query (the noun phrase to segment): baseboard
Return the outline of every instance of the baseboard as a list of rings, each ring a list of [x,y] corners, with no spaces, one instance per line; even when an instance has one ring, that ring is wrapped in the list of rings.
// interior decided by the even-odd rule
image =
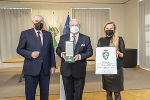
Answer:
[[[0,68],[8,68],[19,67],[23,67],[23,63],[4,63],[0,62]]]

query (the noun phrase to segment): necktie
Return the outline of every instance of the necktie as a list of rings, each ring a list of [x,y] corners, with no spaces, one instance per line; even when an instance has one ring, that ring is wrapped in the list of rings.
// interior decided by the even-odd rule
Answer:
[[[41,37],[40,36],[40,32],[36,32],[38,33],[38,39],[40,43],[41,48],[42,46]]]
[[[73,47],[75,51],[76,41],[76,36],[72,36],[73,38]]]

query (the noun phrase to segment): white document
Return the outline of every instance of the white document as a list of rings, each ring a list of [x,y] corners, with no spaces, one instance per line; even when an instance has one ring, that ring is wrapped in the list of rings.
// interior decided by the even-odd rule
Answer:
[[[97,47],[96,50],[96,69],[95,74],[117,74],[117,62],[116,51],[116,47]]]
[[[71,41],[66,41],[66,56],[73,56],[74,55],[73,46],[73,42]]]
[[[66,51],[65,49],[66,52],[65,61],[69,63],[74,63],[75,62],[74,59],[74,54],[73,45],[73,41],[66,41]]]

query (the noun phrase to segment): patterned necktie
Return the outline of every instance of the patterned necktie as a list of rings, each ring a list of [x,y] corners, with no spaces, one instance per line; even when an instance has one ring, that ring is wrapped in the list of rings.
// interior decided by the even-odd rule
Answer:
[[[40,37],[40,32],[36,32],[38,33],[38,39],[40,43],[41,48],[42,47],[41,36]]]
[[[76,36],[72,36],[73,38],[73,47],[75,51],[76,41]]]

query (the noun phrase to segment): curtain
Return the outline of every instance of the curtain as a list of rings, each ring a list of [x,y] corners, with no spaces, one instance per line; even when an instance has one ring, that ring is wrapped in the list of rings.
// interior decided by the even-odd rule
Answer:
[[[150,70],[150,0],[140,0],[139,5],[139,9],[140,17],[139,22],[140,20],[139,27],[139,63],[140,67],[145,69]]]
[[[75,19],[79,19],[80,23],[80,32],[83,34],[90,36],[91,42],[93,48],[94,54],[95,56],[95,51],[97,46],[97,42],[100,37],[104,36],[104,25],[106,22],[106,21],[110,20],[110,10],[108,9],[90,9],[86,8],[88,9],[77,8],[73,8],[72,11],[72,18]]]
[[[25,30],[26,29],[31,28],[32,23],[31,22],[31,9],[25,9],[18,8],[20,9],[11,8],[13,9],[9,8],[1,8],[0,11],[0,54],[2,61],[7,60],[13,58],[21,57],[16,53],[16,49],[18,44],[21,31]]]

